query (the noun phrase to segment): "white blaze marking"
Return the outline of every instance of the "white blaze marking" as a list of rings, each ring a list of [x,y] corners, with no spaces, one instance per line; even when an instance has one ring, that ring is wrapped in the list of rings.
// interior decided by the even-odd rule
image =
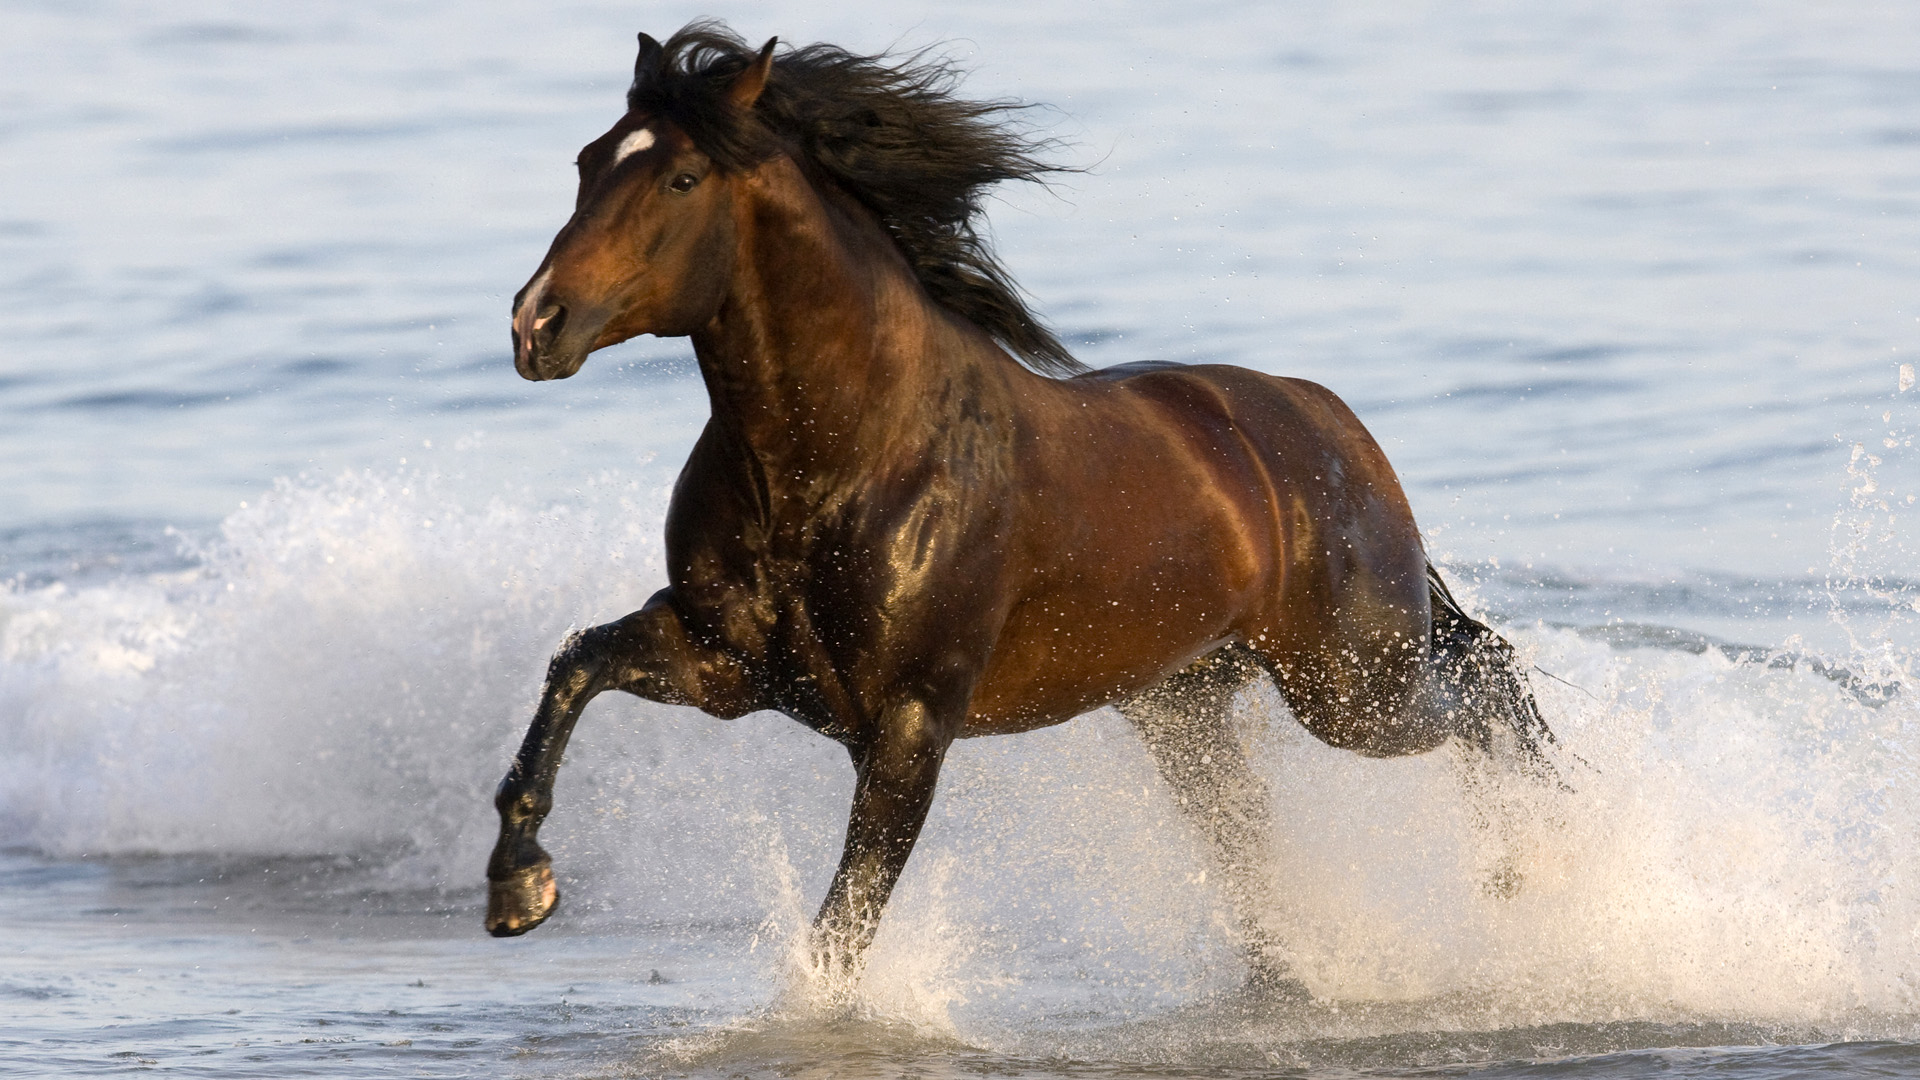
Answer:
[[[544,325],[547,320],[542,320],[529,326],[523,321],[539,311],[543,294],[550,278],[551,267],[541,272],[526,290],[521,304],[514,316],[514,322],[524,336]]]
[[[655,136],[649,128],[639,128],[628,135],[617,145],[613,164],[617,164],[628,156],[651,147],[655,142]]]

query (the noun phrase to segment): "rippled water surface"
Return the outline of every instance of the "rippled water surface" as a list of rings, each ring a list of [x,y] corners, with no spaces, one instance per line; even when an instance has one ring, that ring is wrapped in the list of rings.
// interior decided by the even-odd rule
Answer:
[[[1920,10],[1880,3],[955,5],[746,3],[729,10],[608,5],[15,2],[0,52],[0,708],[0,1075],[1228,1077],[1905,1074],[1920,1071],[1920,794],[1916,794],[1915,354],[1920,330]],[[728,722],[628,699],[596,702],[575,741],[549,828],[567,905],[532,936],[496,942],[478,927],[492,793],[560,634],[628,612],[657,587],[664,494],[707,408],[684,342],[643,340],[603,352],[568,382],[522,383],[506,355],[506,306],[572,205],[572,154],[618,115],[637,29],[662,35],[696,14],[722,14],[749,37],[944,51],[972,73],[968,92],[1050,103],[1035,117],[1083,171],[992,206],[1001,252],[1038,304],[1087,361],[1218,360],[1322,380],[1350,402],[1394,458],[1435,555],[1532,664],[1569,789],[1486,775],[1453,748],[1402,761],[1366,761],[1313,742],[1270,694],[1248,694],[1239,713],[1276,805],[1274,928],[1315,998],[1305,1004],[1248,994],[1223,903],[1137,741],[1108,710],[1041,733],[959,745],[858,994],[825,1002],[796,970],[794,947],[835,859],[853,776],[840,749],[774,715]]]

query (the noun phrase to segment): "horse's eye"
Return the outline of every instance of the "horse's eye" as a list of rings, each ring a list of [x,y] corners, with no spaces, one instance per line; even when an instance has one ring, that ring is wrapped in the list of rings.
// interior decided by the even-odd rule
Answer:
[[[698,182],[698,178],[691,173],[683,173],[674,177],[669,184],[670,189],[677,193],[685,193],[691,190]]]

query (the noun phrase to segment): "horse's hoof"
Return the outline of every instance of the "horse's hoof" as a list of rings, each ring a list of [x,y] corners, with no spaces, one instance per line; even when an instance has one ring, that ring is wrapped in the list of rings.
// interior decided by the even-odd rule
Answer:
[[[557,906],[559,895],[550,862],[544,859],[536,864],[513,871],[506,880],[490,880],[489,899],[486,927],[490,934],[497,937],[519,936],[537,927],[549,917]]]

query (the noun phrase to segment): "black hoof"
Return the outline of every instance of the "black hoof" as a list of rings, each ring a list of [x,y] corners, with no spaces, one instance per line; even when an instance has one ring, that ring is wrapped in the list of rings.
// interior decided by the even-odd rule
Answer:
[[[486,918],[486,928],[493,937],[519,936],[542,924],[557,908],[559,895],[550,862],[544,861],[516,870],[505,880],[490,880],[488,912]]]

